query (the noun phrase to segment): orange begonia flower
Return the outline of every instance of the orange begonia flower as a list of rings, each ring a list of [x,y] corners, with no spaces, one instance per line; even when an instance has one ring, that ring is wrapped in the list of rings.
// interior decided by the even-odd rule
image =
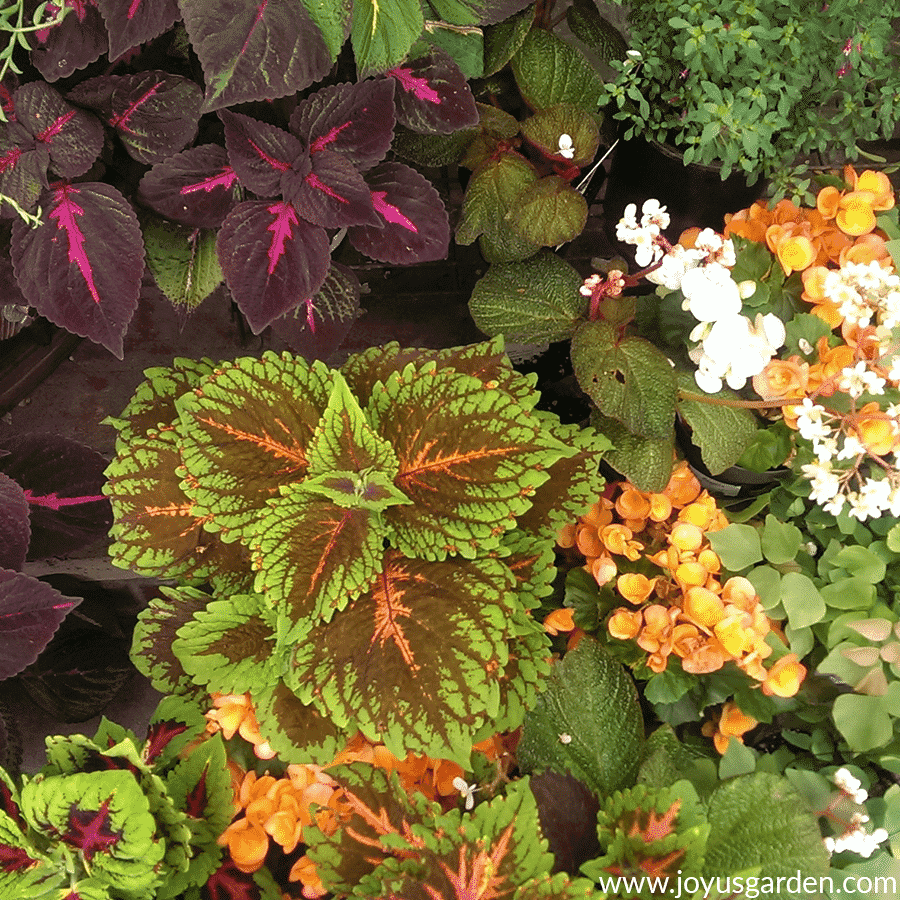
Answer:
[[[704,533],[698,526],[692,523],[684,521],[678,521],[673,524],[667,540],[679,551],[698,551],[704,542]]]
[[[849,262],[860,264],[865,264],[876,261],[884,268],[889,270],[893,268],[893,261],[884,239],[881,235],[874,233],[869,233],[857,237],[854,242],[846,247],[840,254],[838,261],[841,266]]]
[[[721,568],[721,561],[717,554],[712,550],[708,548],[703,548],[697,556],[697,561],[711,574],[716,574],[720,572]]]
[[[809,376],[809,365],[798,356],[794,355],[786,360],[774,359],[770,361],[762,371],[753,377],[752,382],[753,387],[757,394],[765,400],[772,400],[804,396]]]
[[[262,826],[246,818],[242,818],[230,824],[216,841],[221,846],[227,846],[232,859],[239,870],[246,873],[253,873],[262,867],[269,848],[269,837]]]
[[[639,542],[632,540],[633,532],[626,526],[614,523],[604,527],[600,530],[599,535],[601,540],[609,552],[618,555],[622,555],[632,562],[636,561],[640,558],[643,547]]]
[[[732,576],[723,584],[721,596],[724,602],[734,605],[747,612],[751,612],[757,607],[759,598],[753,585],[747,578],[740,576]]]
[[[629,610],[625,608],[616,608],[607,622],[607,629],[611,636],[620,640],[631,640],[637,636],[643,624],[643,617],[640,610]]]
[[[857,413],[853,420],[853,425],[848,429],[848,433],[857,437],[869,452],[877,456],[882,456],[900,448],[900,428],[895,418],[889,416],[882,411],[878,403],[873,401],[864,405]]]
[[[813,305],[812,313],[820,317],[833,328],[838,326],[843,321],[836,304],[826,298],[824,291],[824,282],[830,270],[824,266],[813,266],[803,271],[801,275],[804,286],[804,290],[800,297]]]
[[[678,239],[677,243],[689,250],[696,248],[696,240],[702,229],[696,226],[683,230]]]
[[[766,679],[763,683],[761,691],[768,696],[776,696],[785,698],[795,696],[806,674],[806,668],[799,662],[796,654],[788,654],[777,661],[768,671]]]
[[[740,236],[757,243],[764,242],[766,229],[771,222],[771,214],[764,201],[756,201],[752,206],[727,218],[724,233],[725,238],[735,235]]]
[[[721,597],[704,587],[691,587],[685,594],[683,602],[683,609],[686,617],[706,630],[712,630],[717,623],[725,617],[725,607]]]
[[[653,592],[657,581],[656,577],[651,579],[640,573],[624,573],[617,578],[617,587],[620,594],[631,603],[637,605],[644,603]]]
[[[803,233],[798,226],[784,226],[772,225],[767,229],[766,236],[767,242],[779,261],[786,277],[795,271],[801,271],[811,266],[817,257],[816,251],[808,234]]]
[[[570,549],[575,547],[576,523],[567,523],[557,532],[556,545],[563,549]]]
[[[705,585],[709,574],[705,568],[699,563],[694,561],[680,563],[675,570],[673,576],[683,592],[693,587]]]
[[[876,219],[873,206],[877,196],[870,191],[854,191],[844,195],[841,199],[836,217],[836,222],[838,226],[844,233],[855,237],[872,231],[876,226]]]
[[[663,493],[671,502],[673,506],[680,509],[693,501],[700,495],[702,488],[696,477],[685,461],[681,461],[675,468]]]
[[[303,897],[307,900],[316,900],[328,893],[318,875],[315,864],[305,854],[295,862],[289,873],[288,880],[292,882],[300,882],[303,886],[302,891]]]
[[[605,554],[589,562],[585,567],[593,577],[598,585],[602,587],[616,577],[618,570],[615,561],[609,556]]]
[[[575,628],[574,619],[574,610],[571,608],[562,608],[551,611],[544,619],[543,624],[544,630],[549,634],[556,635],[562,632],[570,632]]]
[[[588,525],[593,525],[597,530],[613,522],[613,517],[612,513],[613,507],[613,503],[605,497],[601,497],[598,501],[591,506],[586,514],[580,517],[580,521]]]
[[[819,191],[816,200],[816,208],[825,219],[834,219],[837,214],[839,202],[841,198],[841,192],[835,186],[826,186]]]
[[[648,518],[650,511],[650,503],[645,493],[632,489],[625,489],[615,501],[615,510],[621,518],[639,520]]]
[[[883,171],[865,170],[857,179],[854,190],[870,192],[874,195],[873,208],[878,211],[890,210],[895,204],[894,190],[888,177]]]
[[[732,657],[737,658],[750,651],[753,646],[753,641],[747,630],[743,611],[738,611],[734,613],[727,615],[714,626],[714,632],[724,648]],[[734,606],[730,608],[736,610]]]
[[[729,701],[724,704],[721,712],[718,727],[723,734],[737,737],[741,736],[758,725],[758,721],[740,710],[734,702]]]
[[[721,669],[724,665],[727,657],[721,645],[716,641],[707,640],[701,644],[688,655],[682,658],[681,664],[684,671],[690,674],[700,675],[707,674]]]
[[[596,528],[589,525],[579,525],[576,530],[575,544],[580,553],[587,557],[596,557],[601,555],[604,551],[604,546],[600,539]]]

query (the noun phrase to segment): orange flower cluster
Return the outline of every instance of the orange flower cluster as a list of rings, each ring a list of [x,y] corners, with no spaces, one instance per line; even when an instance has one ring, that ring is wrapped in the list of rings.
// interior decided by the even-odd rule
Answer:
[[[796,693],[807,671],[791,653],[767,669],[763,663],[773,652],[765,638],[773,629],[749,580],[737,576],[720,583],[721,560],[709,545],[707,534],[728,525],[714,498],[702,489],[685,462],[678,465],[664,491],[658,494],[639,491],[628,482],[618,483],[574,524],[564,527],[557,540],[561,547],[576,547],[586,558],[585,568],[601,586],[615,581],[616,590],[631,606],[614,609],[606,623],[611,636],[620,640],[632,640],[647,653],[647,665],[654,673],[664,672],[673,653],[680,661],[683,670],[692,674],[706,674],[719,670],[731,660],[761,685],[765,694],[787,697]],[[648,576],[632,564],[643,559],[662,571]]]
[[[262,760],[272,759],[276,754],[259,732],[259,727],[249,694],[235,695],[224,695],[213,692],[212,697],[214,708],[205,714],[208,721],[207,734],[214,734],[220,730],[226,740],[230,739],[237,733],[246,741],[253,745],[255,755]]]
[[[716,750],[721,754],[725,753],[732,738],[743,744],[743,735],[758,724],[757,720],[741,711],[734,702],[729,701],[723,705],[717,722],[710,721],[703,723],[702,730],[704,736],[712,738]]]

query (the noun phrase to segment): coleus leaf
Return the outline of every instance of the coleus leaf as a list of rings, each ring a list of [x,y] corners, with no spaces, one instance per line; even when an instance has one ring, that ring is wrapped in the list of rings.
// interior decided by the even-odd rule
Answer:
[[[29,576],[0,568],[0,632],[4,653],[0,661],[0,680],[16,675],[36,660],[68,613],[81,602],[80,598],[65,597],[49,585]]]
[[[203,113],[243,102],[281,97],[302,90],[326,75],[336,54],[329,47],[303,3],[265,0],[239,0],[236,4],[211,6],[206,0],[180,0],[180,9],[191,44],[201,63],[206,83]]]
[[[128,50],[155,38],[167,30],[181,17],[176,0],[96,0],[109,34],[109,59],[115,60]]]
[[[44,897],[68,879],[62,866],[56,865],[34,846],[34,842],[26,833],[26,823],[22,820],[15,802],[10,798],[10,812],[5,811],[0,805],[0,890],[8,897],[36,898]],[[0,798],[9,788],[0,775]]]
[[[445,258],[449,245],[449,222],[446,211],[437,191],[425,177],[411,168],[400,163],[388,161],[365,173],[375,209],[382,221],[381,227],[359,225],[348,228],[348,238],[356,249],[376,260],[403,265]]]
[[[283,192],[282,182],[286,175],[292,171],[298,179],[309,175],[310,165],[308,154],[299,140],[291,134],[275,126],[229,110],[219,110],[218,115],[224,125],[226,146],[230,163],[242,184],[260,197],[272,197]]]
[[[292,205],[283,201],[244,201],[228,214],[217,239],[217,251],[226,282],[238,306],[247,319],[254,334],[259,334],[268,324],[294,307],[299,301],[316,293],[324,282],[330,262],[330,248],[325,230],[300,218]]]
[[[60,7],[64,4],[72,10],[59,24],[50,29],[36,30],[31,39],[31,60],[46,81],[53,82],[61,78],[65,78],[96,60],[107,51],[109,41],[104,21],[94,0],[62,0],[61,4],[53,4]]]
[[[14,434],[0,437],[0,450],[6,450],[10,454],[0,458],[0,470],[15,480],[22,488],[30,510],[31,537],[28,558],[35,559],[64,555],[79,549],[104,536],[113,522],[108,502],[102,493],[106,460],[94,450],[71,439],[49,434]]]
[[[138,161],[150,164],[158,163],[184,148],[196,135],[201,110],[202,92],[197,84],[184,77],[162,71],[146,71],[124,76],[100,76],[81,83],[68,94],[70,101],[95,109],[105,122],[115,130],[129,154]]]
[[[334,373],[320,362],[309,364],[286,353],[279,356],[269,351],[260,359],[246,357],[222,365],[176,402],[181,419],[179,429],[183,463],[187,472],[186,489],[201,515],[213,517],[208,524],[221,532],[231,542],[251,527],[269,499],[278,497],[280,486],[303,479],[308,467],[307,447],[327,405],[334,382]]]
[[[36,81],[22,86],[15,91],[16,119],[34,138],[38,143],[48,148],[52,169],[64,178],[74,178],[87,172],[99,155],[103,145],[104,136],[102,124],[94,115],[68,104],[57,91],[44,82]]]
[[[0,472],[0,568],[18,571],[25,561],[31,534],[29,519],[29,505],[23,489],[12,478]]]
[[[415,132],[446,134],[479,124],[479,117],[474,98],[465,77],[448,53],[436,47],[420,43],[403,63],[387,71],[386,75],[397,82],[394,96],[398,121]]]
[[[383,473],[376,471],[362,471],[337,470],[306,478],[298,487],[303,491],[325,497],[340,507],[349,508],[357,508],[373,512],[379,512],[391,505],[412,503],[391,482]]]
[[[100,183],[71,184],[64,181],[55,183],[41,198],[43,223],[34,230],[18,219],[13,226],[12,256],[17,282],[31,305],[52,322],[106,347],[120,360],[123,356],[123,336],[137,306],[144,266],[143,243],[137,219],[130,205],[117,189]]]
[[[320,89],[298,104],[290,118],[290,129],[308,145],[312,155],[325,150],[345,154],[358,171],[365,172],[381,161],[390,147],[394,122],[394,81],[390,79],[374,79],[351,84],[341,84]]]
[[[489,25],[501,22],[522,11],[525,7],[530,5],[530,0],[429,0],[443,20],[456,25],[470,25],[474,24]]]
[[[362,76],[385,71],[398,63],[405,57],[416,40],[421,35],[424,25],[421,3],[408,0],[354,0],[352,13],[351,38],[357,69]]]
[[[339,228],[355,225],[365,225],[380,228],[383,221],[375,209],[371,192],[363,177],[345,154],[323,150],[311,155],[311,172],[293,183],[284,185],[284,196],[307,221],[328,228]]]
[[[0,132],[0,192],[15,201],[27,211],[33,212],[41,192],[47,187],[47,169],[49,165],[49,152],[46,146],[38,143],[18,122],[9,122]],[[16,219],[19,214],[5,199],[0,206],[3,217]]]
[[[326,359],[340,346],[361,311],[359,301],[361,293],[360,283],[352,270],[333,261],[325,280],[317,293],[271,323],[272,334],[285,341],[290,348],[307,360]]]
[[[154,166],[140,181],[138,189],[139,201],[167,218],[189,226],[205,228],[218,228],[239,198],[238,176],[230,164],[226,150],[217,144],[203,144],[183,151]]]
[[[287,682],[303,702],[311,702],[341,725],[353,720],[370,740],[382,742],[401,759],[409,750],[461,762],[468,760],[474,730],[499,709],[499,677],[507,662],[506,617],[515,607],[512,572],[499,561],[492,559],[432,563],[388,550],[374,585],[328,622],[314,626],[303,641],[296,646]]]
[[[157,772],[167,769],[171,763],[183,757],[182,752],[205,733],[208,722],[199,706],[182,696],[170,694],[162,699],[154,711],[147,727],[146,737],[141,749],[141,759],[148,765],[154,766]]]

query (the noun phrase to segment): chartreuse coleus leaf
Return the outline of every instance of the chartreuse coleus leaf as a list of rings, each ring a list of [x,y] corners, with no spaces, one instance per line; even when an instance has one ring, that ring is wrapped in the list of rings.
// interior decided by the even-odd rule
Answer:
[[[401,464],[394,483],[414,504],[392,506],[384,512],[392,544],[408,555],[438,560],[457,552],[469,558],[497,546],[500,537],[531,504],[530,495],[548,478],[547,469],[557,461],[577,452],[553,438],[528,408],[499,387],[489,387],[477,378],[429,363],[419,368],[409,365],[401,372],[394,372],[372,395],[366,411],[379,434],[390,442]]]
[[[473,730],[498,713],[500,700],[499,682],[508,661],[509,620],[518,607],[514,594],[515,580],[510,569],[497,559],[429,561],[407,558],[389,549],[374,585],[329,622],[317,624],[294,650],[291,670],[285,679],[303,702],[311,702],[343,728],[352,719],[369,739],[382,741],[401,759],[409,750],[467,763]]]
[[[5,897],[13,897],[28,900],[58,896],[59,890],[68,879],[63,860],[52,860],[35,846],[35,842],[28,837],[26,821],[18,820],[0,808],[0,894]],[[6,775],[0,768],[0,778]],[[14,809],[18,817],[18,806]],[[0,792],[4,786],[0,782]]]
[[[193,499],[198,515],[210,517],[204,523],[208,529],[221,532],[223,540],[232,541],[248,531],[270,498],[277,497],[281,486],[302,480],[308,468],[307,448],[326,407],[334,381],[334,373],[321,362],[310,364],[287,353],[279,355],[269,351],[260,359],[245,357],[222,365],[176,402],[180,417],[179,430],[185,492]]]
[[[23,786],[21,794],[22,813],[32,827],[47,839],[58,842],[68,849],[72,865],[107,885],[123,898],[137,900],[156,888],[162,878],[158,865],[164,856],[165,842],[156,839],[156,822],[150,812],[147,798],[131,771],[100,771],[91,773],[79,772],[63,776],[38,777]]]
[[[341,507],[358,508],[374,512],[380,512],[392,505],[401,504],[412,504],[411,500],[395,487],[385,475],[377,470],[365,470],[361,472],[337,470],[306,479],[297,486],[300,490],[325,497]]]
[[[263,614],[260,595],[239,595],[220,600],[213,600],[178,629],[172,651],[196,684],[205,685],[209,691],[224,694],[241,694],[255,689],[259,690],[277,678],[281,660],[275,652],[275,639],[272,626]]]

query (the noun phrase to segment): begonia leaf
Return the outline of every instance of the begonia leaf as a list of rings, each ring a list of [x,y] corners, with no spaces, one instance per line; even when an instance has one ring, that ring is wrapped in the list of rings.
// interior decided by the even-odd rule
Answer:
[[[618,30],[605,18],[600,13],[593,0],[576,0],[566,13],[566,21],[575,36],[598,54],[605,63],[613,59],[626,59],[628,45]]]
[[[226,150],[217,144],[203,144],[183,151],[156,165],[142,177],[138,189],[138,200],[167,218],[189,226],[205,228],[215,228],[220,226],[238,198],[237,174],[229,163]]]
[[[37,81],[22,86],[15,91],[16,120],[32,134],[37,142],[48,148],[52,170],[64,178],[74,178],[87,172],[99,155],[103,145],[104,136],[102,123],[92,114],[68,104],[57,91],[44,82]]]
[[[527,8],[484,30],[484,76],[487,77],[495,74],[506,65],[521,46],[530,30],[534,20],[535,12],[533,8]]]
[[[282,339],[299,355],[310,361],[317,359],[326,359],[340,346],[361,311],[360,306],[361,286],[353,270],[333,262],[322,286],[317,293],[271,323],[272,334]]]
[[[12,257],[17,281],[24,295],[42,316],[74,333],[106,346],[120,360],[123,356],[123,336],[137,306],[144,266],[144,253],[140,227],[131,206],[115,187],[100,183],[77,183],[58,182],[41,197],[43,221],[38,228],[29,228],[21,219],[15,222],[13,228]]]
[[[316,293],[324,282],[330,263],[329,241],[324,229],[299,218],[292,204],[276,201],[244,201],[230,212],[218,234],[217,251],[226,282],[238,306],[247,319],[254,334],[258,334],[275,319],[294,307],[300,300]]]
[[[283,184],[284,198],[292,203],[301,216],[308,221],[327,228],[340,228],[352,225],[365,225],[381,227],[382,219],[375,210],[371,191],[363,178],[346,154],[322,149],[311,156],[311,171],[289,187]]]
[[[344,154],[359,172],[364,172],[383,160],[390,146],[395,119],[393,98],[395,85],[393,79],[374,79],[351,84],[340,84],[320,89],[298,104],[290,119],[290,129],[308,145],[311,155],[326,150]]]
[[[348,239],[357,250],[379,261],[402,265],[441,259],[447,255],[450,233],[447,212],[437,191],[425,177],[413,169],[401,163],[386,162],[368,171],[366,177],[375,210],[381,220],[380,227],[359,225],[349,227]]]
[[[106,0],[96,0],[109,34],[109,59],[115,60],[128,50],[152,39],[166,31],[181,17],[176,0]]]
[[[20,570],[25,561],[31,534],[29,519],[29,503],[21,486],[6,474],[0,472],[0,568],[16,571]]]
[[[599,146],[599,129],[594,119],[584,110],[570,103],[560,103],[543,109],[523,122],[521,128],[524,137],[548,157],[554,157],[560,160],[568,159],[570,164],[581,167],[588,165],[592,162]],[[560,138],[561,134],[568,134],[572,142],[572,157],[562,157],[560,153]]]
[[[202,110],[206,112],[248,101],[281,97],[302,90],[326,75],[336,54],[330,49],[303,2],[244,0],[224,5],[203,0],[180,0],[179,5],[191,45],[200,61],[205,76],[206,88]]]
[[[478,124],[479,118],[474,99],[465,77],[448,53],[438,48],[419,43],[403,63],[388,70],[385,74],[397,82],[394,97],[398,120],[413,131],[429,133],[446,134]]]
[[[640,490],[651,492],[662,492],[670,478],[673,466],[674,444],[674,430],[659,438],[639,436],[633,433],[622,422],[595,411],[591,417],[591,426],[610,441],[611,447],[604,454],[604,460],[617,472],[622,474]]]
[[[328,622],[316,625],[295,649],[288,683],[303,701],[310,701],[340,724],[353,720],[370,740],[381,741],[401,759],[409,750],[461,762],[468,759],[474,729],[499,711],[499,678],[507,662],[506,617],[515,607],[513,573],[497,559],[451,560],[435,563],[409,558],[388,550],[374,585]]]
[[[36,660],[49,642],[68,613],[81,602],[80,598],[66,597],[49,585],[29,576],[6,569],[0,569],[0,631],[4,652],[0,662],[0,680],[16,675]]]
[[[0,132],[0,193],[16,201],[25,211],[34,212],[39,197],[48,184],[47,171],[49,164],[49,151],[47,146],[36,141],[23,126],[16,122],[8,122]],[[4,218],[15,218],[19,215],[8,202],[2,201],[1,211]]]
[[[220,530],[227,541],[234,541],[244,530],[252,530],[258,514],[266,508],[266,501],[279,496],[279,487],[301,480],[308,469],[307,447],[327,405],[334,382],[334,373],[320,362],[309,364],[286,353],[279,356],[268,350],[261,359],[247,357],[224,363],[200,382],[197,388],[176,401],[182,421],[179,428],[183,463],[187,474],[186,490],[204,516],[213,516],[207,526]]]
[[[217,113],[224,125],[226,146],[230,163],[242,184],[260,197],[273,197],[281,193],[282,176],[293,168],[303,178],[309,171],[309,160],[300,141],[293,135],[275,126],[226,109]]]
[[[109,41],[107,31],[98,7],[92,2],[71,3],[71,13],[66,15],[62,22],[52,28],[38,30],[30,37],[32,62],[47,82],[54,82],[61,78],[66,78],[96,60],[107,51]]]
[[[423,32],[424,22],[421,4],[407,0],[354,0],[351,21],[351,39],[357,68],[361,76],[385,71],[403,60],[416,40]]]
[[[378,433],[390,442],[401,466],[394,483],[415,505],[391,507],[383,514],[391,529],[391,541],[405,553],[438,560],[453,552],[470,557],[496,546],[500,535],[514,525],[514,517],[525,511],[536,488],[549,478],[545,470],[556,461],[575,452],[547,434],[516,398],[502,389],[489,389],[477,378],[428,364],[416,370],[408,368],[387,378],[381,391],[373,394],[367,411]]]
[[[458,164],[462,159],[466,150],[477,133],[476,129],[463,129],[449,135],[423,134],[411,131],[401,126],[396,126],[392,149],[397,156],[413,163],[418,166],[431,167],[439,167]]]
[[[124,76],[104,75],[82,82],[67,95],[71,101],[96,110],[103,120],[115,130],[129,154],[140,162],[152,164],[161,162],[184,148],[196,136],[202,99],[201,88],[194,82],[181,76],[161,71],[146,71]]]
[[[94,450],[73,440],[50,434],[31,433],[0,436],[0,451],[5,450],[8,454],[0,458],[0,471],[14,479],[23,489],[30,511],[31,540],[28,553],[29,560],[64,555],[79,549],[104,536],[113,522],[108,502],[101,492],[104,481],[103,471],[107,464],[105,459]]]
[[[530,5],[531,0],[430,0],[435,9],[443,20],[456,25],[489,25],[501,22],[520,12],[525,7]]]
[[[548,175],[530,184],[517,196],[513,207],[506,216],[514,231],[527,242],[542,246],[555,246],[572,240],[582,232],[587,219],[587,200],[563,178],[556,175]]]
[[[205,685],[210,693],[229,694],[240,694],[263,688],[277,677],[280,659],[274,652],[275,642],[271,626],[266,622],[261,612],[260,597],[256,595],[230,595],[227,600],[213,600],[179,628],[172,650],[195,683]]]

